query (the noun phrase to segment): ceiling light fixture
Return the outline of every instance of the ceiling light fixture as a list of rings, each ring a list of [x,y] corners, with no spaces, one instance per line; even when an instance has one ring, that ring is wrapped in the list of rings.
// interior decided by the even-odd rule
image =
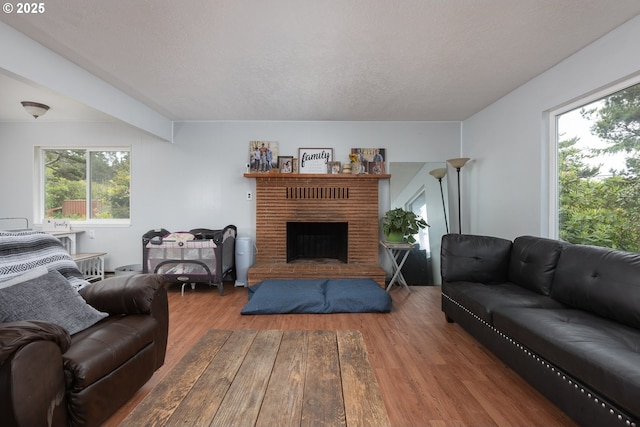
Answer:
[[[25,110],[36,119],[44,114],[48,111],[50,107],[44,104],[39,103],[35,102],[26,101],[22,101],[21,103]]]

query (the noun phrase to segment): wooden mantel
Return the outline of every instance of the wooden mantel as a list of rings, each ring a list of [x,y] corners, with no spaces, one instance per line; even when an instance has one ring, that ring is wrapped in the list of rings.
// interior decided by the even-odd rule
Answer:
[[[246,173],[244,177],[256,179],[256,263],[248,271],[249,285],[271,278],[325,278],[370,277],[384,287],[385,273],[378,263],[379,254],[378,181],[390,178],[390,174],[379,175],[371,174],[310,174],[280,173]],[[306,263],[287,263],[287,222],[346,222],[348,230],[347,263],[319,263],[311,261]]]
[[[289,173],[245,173],[244,177],[248,178],[267,179],[305,180],[306,179],[379,179],[387,179],[391,178],[391,174],[378,174],[380,175],[372,174],[311,174]]]

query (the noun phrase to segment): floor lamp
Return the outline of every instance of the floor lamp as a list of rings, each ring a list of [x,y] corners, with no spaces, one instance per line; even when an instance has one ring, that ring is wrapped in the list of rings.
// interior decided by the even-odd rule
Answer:
[[[447,218],[446,207],[444,197],[442,183],[442,179],[446,176],[446,172],[447,172],[446,168],[439,168],[430,171],[429,174],[431,175],[439,181],[441,196],[443,208],[446,231],[447,235],[449,233],[448,222]]]
[[[462,234],[461,219],[461,198],[460,193],[461,195],[460,186],[460,169],[471,159],[467,158],[457,158],[453,159],[446,160],[452,167],[456,168],[457,174],[458,198],[458,216],[459,234]]]

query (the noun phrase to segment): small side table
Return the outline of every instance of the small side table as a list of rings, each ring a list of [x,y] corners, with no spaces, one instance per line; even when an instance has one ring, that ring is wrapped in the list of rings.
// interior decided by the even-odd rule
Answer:
[[[105,278],[104,271],[104,256],[107,253],[76,253],[71,255],[72,258],[77,265],[79,270],[82,272],[85,280],[92,282],[98,280],[102,280]]]
[[[393,269],[393,275],[386,289],[387,293],[394,284],[402,285],[410,292],[411,292],[405,279],[402,274],[401,270],[408,256],[410,251],[414,246],[414,244],[406,243],[397,243],[385,241],[380,241],[380,243],[385,249],[391,258]]]

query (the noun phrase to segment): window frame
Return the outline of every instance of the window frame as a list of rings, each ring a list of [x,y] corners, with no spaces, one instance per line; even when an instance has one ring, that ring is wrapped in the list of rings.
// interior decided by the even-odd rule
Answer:
[[[423,185],[421,185],[417,192],[404,204],[404,209],[416,213],[413,209],[413,205],[421,198],[423,199],[423,205],[425,208],[425,213],[424,217],[421,216],[424,220],[428,222],[428,217],[427,188]],[[421,229],[417,232],[418,238],[416,239],[419,244],[419,249],[425,249],[427,254],[431,254],[431,247],[430,242],[429,227]]]
[[[45,163],[45,157],[44,152],[47,150],[85,150],[87,153],[87,160],[89,152],[118,151],[125,151],[129,153],[130,168],[132,164],[131,160],[132,150],[131,146],[43,146],[34,146],[34,190],[33,194],[35,195],[33,217],[34,225],[42,225],[45,218]],[[127,227],[131,225],[131,204],[130,202],[129,218],[123,219],[104,219],[90,218],[83,221],[75,220],[71,220],[70,224],[80,227],[87,226],[118,226]],[[87,179],[90,180],[90,169],[89,160],[85,165],[87,169]],[[132,201],[131,187],[132,179],[130,174],[129,184],[130,188],[129,200]],[[90,186],[88,182],[86,191],[90,191]]]
[[[549,167],[548,172],[549,181],[548,188],[548,236],[553,239],[559,239],[560,232],[559,227],[559,199],[558,170],[559,166],[558,161],[558,121],[560,116],[576,109],[583,107],[600,99],[605,98],[629,87],[640,84],[640,73],[636,75],[622,79],[614,83],[579,97],[563,105],[551,110],[547,112],[548,134],[548,163]]]

